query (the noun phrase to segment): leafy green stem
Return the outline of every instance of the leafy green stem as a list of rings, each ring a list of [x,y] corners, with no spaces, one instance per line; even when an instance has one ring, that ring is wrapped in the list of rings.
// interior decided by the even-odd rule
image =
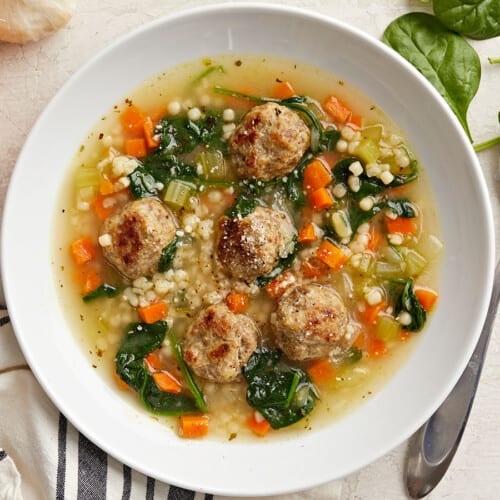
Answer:
[[[500,64],[500,57],[492,58],[493,57],[488,57],[488,60],[490,64]]]
[[[184,360],[181,346],[174,331],[170,328],[167,332],[168,339],[185,380],[188,387],[193,396],[197,406],[203,413],[207,413],[207,407],[204,395],[202,391],[194,379],[187,365]]]
[[[308,98],[305,96],[296,96],[286,99],[281,100],[279,99],[268,97],[262,97],[243,93],[219,86],[214,86],[214,92],[219,94],[237,98],[244,99],[254,102],[261,103],[268,103],[270,102],[279,104],[303,113],[310,120],[312,127],[319,131],[321,136],[323,130],[321,124],[316,116],[310,109],[303,105],[304,103],[308,102]]]
[[[498,136],[494,138],[480,143],[473,146],[475,151],[480,152],[490,148],[499,144],[500,144],[500,136]]]

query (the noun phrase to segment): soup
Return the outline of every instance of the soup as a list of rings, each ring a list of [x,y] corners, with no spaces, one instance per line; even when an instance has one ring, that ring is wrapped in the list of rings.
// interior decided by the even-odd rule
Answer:
[[[323,425],[344,414],[375,392],[404,360],[437,300],[437,282],[442,245],[432,190],[407,141],[394,123],[371,101],[343,81],[316,68],[288,60],[248,55],[227,55],[186,64],[150,79],[104,115],[77,152],[56,216],[56,258],[61,294],[73,329],[89,351],[89,361],[131,401],[140,402],[184,437],[214,436],[230,440],[254,436],[275,436]]]

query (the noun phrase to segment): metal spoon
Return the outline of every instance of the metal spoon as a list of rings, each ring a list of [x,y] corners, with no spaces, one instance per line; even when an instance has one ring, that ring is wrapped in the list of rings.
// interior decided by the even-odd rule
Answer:
[[[431,492],[445,474],[455,454],[466,426],[477,388],[485,357],[500,298],[500,260],[496,266],[492,294],[485,322],[479,340],[471,358],[463,374],[447,398],[431,417],[411,439],[408,454],[406,482],[409,495],[413,498],[422,498]]]

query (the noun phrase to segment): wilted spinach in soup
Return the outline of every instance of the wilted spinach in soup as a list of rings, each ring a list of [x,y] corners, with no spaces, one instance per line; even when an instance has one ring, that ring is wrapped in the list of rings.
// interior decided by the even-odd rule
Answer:
[[[60,284],[79,287],[77,312],[96,364],[109,366],[117,384],[157,415],[174,415],[180,436],[199,437],[209,433],[232,439],[252,432],[260,436],[291,425],[310,428],[317,414],[332,418],[376,389],[382,373],[394,370],[411,338],[424,326],[437,298],[437,270],[442,247],[431,189],[408,144],[388,118],[365,97],[345,83],[317,69],[289,61],[253,56],[224,56],[179,67],[151,79],[104,117],[80,150],[63,205],[59,249],[63,270]]]

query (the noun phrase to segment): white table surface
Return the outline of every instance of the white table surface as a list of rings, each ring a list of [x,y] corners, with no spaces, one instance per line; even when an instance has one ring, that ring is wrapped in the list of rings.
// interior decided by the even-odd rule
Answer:
[[[76,12],[70,23],[56,34],[40,42],[23,46],[0,43],[0,200],[4,199],[11,172],[28,132],[47,103],[76,70],[112,41],[133,29],[161,16],[191,7],[215,3],[208,0],[79,0]],[[428,498],[477,499],[499,499],[500,483],[500,321],[497,320],[485,366],[470,419],[459,449],[447,475]],[[272,2],[312,9],[351,24],[378,38],[391,20],[406,12],[421,10],[429,12],[430,6],[416,0],[283,0]],[[343,480],[342,497],[346,499],[386,500],[406,497],[404,474],[407,443],[403,443],[387,455]],[[481,57],[483,75],[480,87],[469,111],[469,122],[473,137],[479,142],[498,135],[500,131],[496,116],[500,108],[500,65],[488,65],[487,56],[500,56],[500,37],[492,40],[471,42]],[[500,146],[479,154],[480,162],[488,185],[494,211],[496,234],[499,228],[499,168]]]

